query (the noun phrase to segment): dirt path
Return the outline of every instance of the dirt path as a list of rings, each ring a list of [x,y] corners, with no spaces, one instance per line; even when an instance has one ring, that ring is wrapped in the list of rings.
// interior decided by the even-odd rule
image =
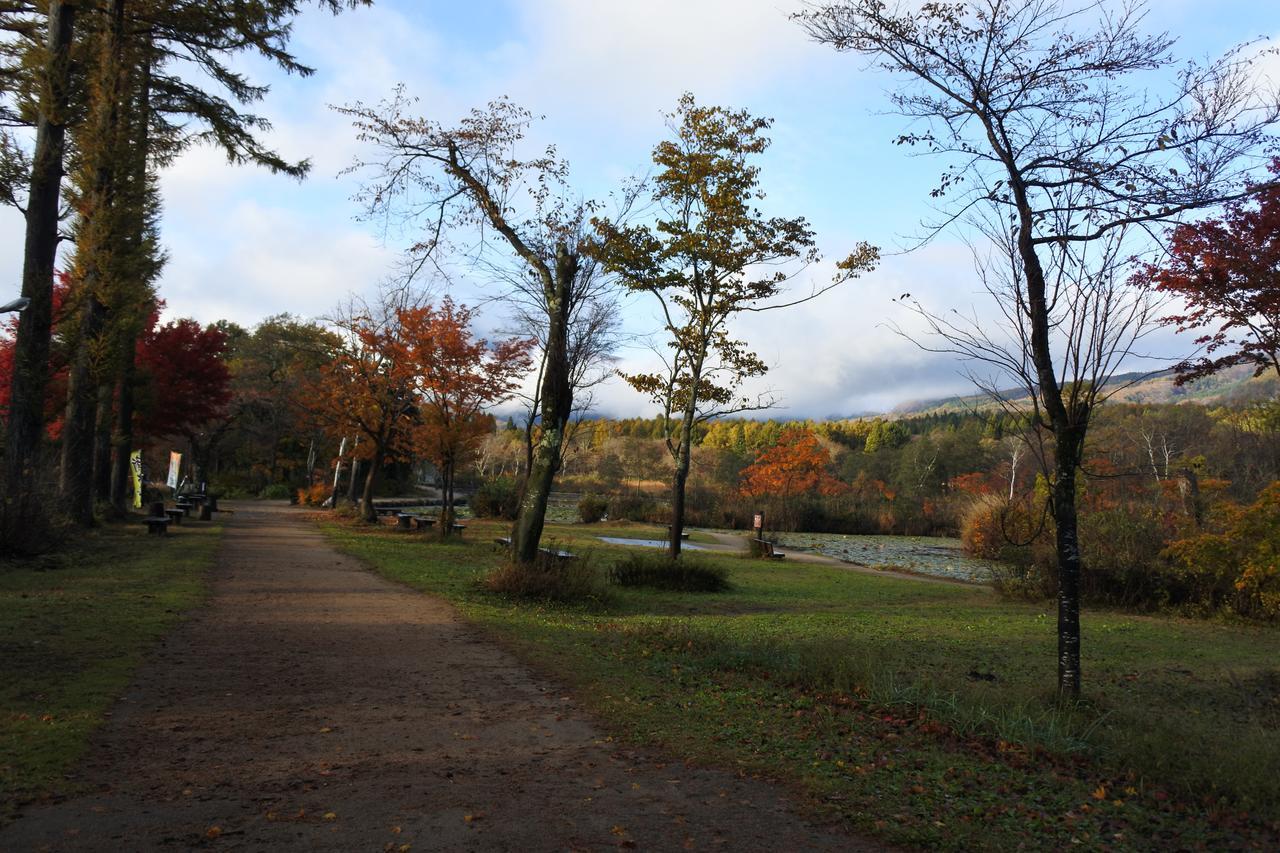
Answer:
[[[463,624],[448,605],[385,581],[331,549],[316,530],[284,507],[241,506],[227,530],[211,601],[148,660],[95,743],[91,758],[77,773],[96,793],[30,809],[0,835],[0,850],[133,850],[210,848],[265,850],[602,850],[606,849],[853,850],[871,847],[834,829],[813,826],[791,812],[781,789],[720,772],[662,763],[607,741],[570,699]]]

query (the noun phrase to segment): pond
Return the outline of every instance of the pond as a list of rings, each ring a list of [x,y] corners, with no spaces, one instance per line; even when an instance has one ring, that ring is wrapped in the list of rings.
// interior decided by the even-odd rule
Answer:
[[[637,547],[658,548],[665,548],[669,545],[666,540],[634,539],[602,536],[598,539],[611,544]],[[681,545],[681,550],[708,550],[704,547],[686,542]]]
[[[898,568],[914,572],[980,583],[989,582],[998,563],[964,555],[958,538],[794,533],[779,534],[780,545],[785,549],[805,550],[864,565],[880,568]]]

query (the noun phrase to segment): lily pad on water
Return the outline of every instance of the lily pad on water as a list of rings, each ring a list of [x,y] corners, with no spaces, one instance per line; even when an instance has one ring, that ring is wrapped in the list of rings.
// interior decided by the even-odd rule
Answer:
[[[894,568],[931,575],[981,583],[990,582],[997,563],[964,555],[959,539],[932,537],[789,533],[780,535],[780,543],[783,547],[810,551],[846,561],[879,568]]]

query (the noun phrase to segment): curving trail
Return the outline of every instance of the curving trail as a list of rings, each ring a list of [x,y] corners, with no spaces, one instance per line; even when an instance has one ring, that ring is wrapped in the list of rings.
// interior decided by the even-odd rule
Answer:
[[[310,524],[284,506],[240,505],[227,529],[209,603],[151,656],[116,709],[77,775],[94,793],[31,808],[0,834],[0,850],[486,850],[856,850],[876,849],[834,827],[815,826],[795,815],[782,789],[719,771],[668,764],[607,741],[569,698],[464,624],[447,604],[383,580],[332,549]]]

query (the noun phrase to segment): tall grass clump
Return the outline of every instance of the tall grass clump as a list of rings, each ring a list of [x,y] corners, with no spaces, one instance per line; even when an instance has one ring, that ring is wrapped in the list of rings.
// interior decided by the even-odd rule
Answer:
[[[611,568],[609,576],[612,583],[626,587],[642,587],[685,592],[721,592],[731,588],[728,578],[728,571],[724,567],[685,557],[673,559],[663,552],[635,552],[629,554]]]
[[[483,577],[482,585],[491,592],[520,599],[566,603],[581,603],[604,600],[607,596],[596,561],[589,555],[566,559],[555,556],[554,549],[539,552],[538,557],[531,563],[506,561]]]

